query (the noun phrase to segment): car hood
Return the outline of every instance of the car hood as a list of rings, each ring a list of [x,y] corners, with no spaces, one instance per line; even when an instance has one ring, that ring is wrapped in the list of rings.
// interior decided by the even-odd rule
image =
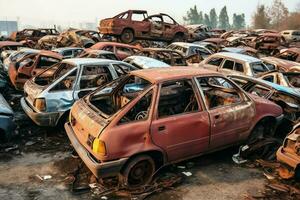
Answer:
[[[2,95],[1,93],[0,95],[0,114],[4,114],[13,115],[13,111],[12,109]]]

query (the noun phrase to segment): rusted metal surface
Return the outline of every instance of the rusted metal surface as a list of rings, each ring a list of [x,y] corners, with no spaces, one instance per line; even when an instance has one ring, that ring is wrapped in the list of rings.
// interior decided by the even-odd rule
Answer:
[[[295,48],[290,48],[282,50],[279,54],[275,56],[275,57],[283,59],[292,61],[300,63],[300,48],[297,48],[293,47]]]
[[[41,38],[44,36],[49,35],[58,35],[59,33],[56,29],[51,28],[47,29],[25,29],[21,31],[11,33],[10,39],[14,41],[31,40],[35,42],[36,42]]]
[[[147,11],[139,10],[128,10],[112,18],[105,19],[100,21],[99,28],[99,33],[106,35],[111,35],[115,36],[120,37],[121,41],[125,43],[129,43],[133,42],[135,38],[140,39],[149,39],[167,41],[180,40],[182,41],[188,38],[188,32],[186,28],[180,25],[172,18],[168,15],[163,13],[155,15],[148,16]],[[141,20],[135,21],[132,18],[133,15],[140,15]],[[167,19],[169,21],[164,21]]]
[[[273,67],[273,69],[281,71],[291,71],[293,69],[298,69],[300,68],[300,64],[297,62],[295,62],[278,58],[274,57],[264,57],[260,59],[268,65],[272,65]]]

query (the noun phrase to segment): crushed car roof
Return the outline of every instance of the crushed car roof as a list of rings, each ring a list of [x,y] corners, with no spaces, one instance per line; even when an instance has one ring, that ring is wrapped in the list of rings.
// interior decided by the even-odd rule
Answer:
[[[132,61],[134,61],[135,64],[144,69],[152,68],[165,67],[169,67],[171,66],[163,62],[156,59],[144,56],[131,56],[124,59],[125,62],[129,61],[129,64]]]
[[[7,46],[23,46],[23,44],[18,42],[10,41],[0,41],[0,48]]]
[[[149,69],[139,70],[131,72],[134,75],[136,75],[145,79],[153,83],[156,83],[168,80],[180,79],[185,78],[189,78],[197,76],[206,75],[214,75],[223,76],[223,75],[217,72],[211,70],[195,67],[188,67],[184,66],[186,67],[172,67],[172,69],[168,68],[161,68]]]
[[[240,60],[246,62],[250,63],[257,62],[263,62],[260,59],[250,56],[242,54],[229,52],[220,52],[212,55],[214,56],[231,57],[231,58]]]
[[[112,60],[106,59],[90,58],[73,58],[69,59],[66,59],[61,62],[65,62],[76,65],[88,64],[103,63],[120,63],[121,61]]]

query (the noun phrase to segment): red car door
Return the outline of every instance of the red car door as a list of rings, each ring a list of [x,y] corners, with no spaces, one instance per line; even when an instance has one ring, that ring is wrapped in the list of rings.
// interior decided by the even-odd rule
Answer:
[[[237,87],[229,81],[223,77],[216,77],[213,76],[209,77],[203,77],[197,78],[198,83],[200,87],[202,95],[205,99],[205,103],[209,113],[211,124],[211,131],[209,147],[210,150],[221,147],[238,142],[239,141],[247,136],[250,130],[251,125],[255,115],[255,106],[249,98]]]
[[[191,80],[179,80],[177,81],[167,82],[161,85],[157,98],[156,112],[151,125],[151,134],[154,143],[165,151],[168,157],[168,161],[174,161],[186,158],[186,157],[195,155],[208,149],[209,135],[209,129],[210,125],[208,113],[202,109],[199,103],[199,96],[193,85]]]

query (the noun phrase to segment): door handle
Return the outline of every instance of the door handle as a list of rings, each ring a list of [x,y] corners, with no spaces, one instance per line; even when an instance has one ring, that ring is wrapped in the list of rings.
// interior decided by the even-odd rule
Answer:
[[[165,130],[165,126],[160,126],[159,128],[158,126],[158,131],[162,131]]]

